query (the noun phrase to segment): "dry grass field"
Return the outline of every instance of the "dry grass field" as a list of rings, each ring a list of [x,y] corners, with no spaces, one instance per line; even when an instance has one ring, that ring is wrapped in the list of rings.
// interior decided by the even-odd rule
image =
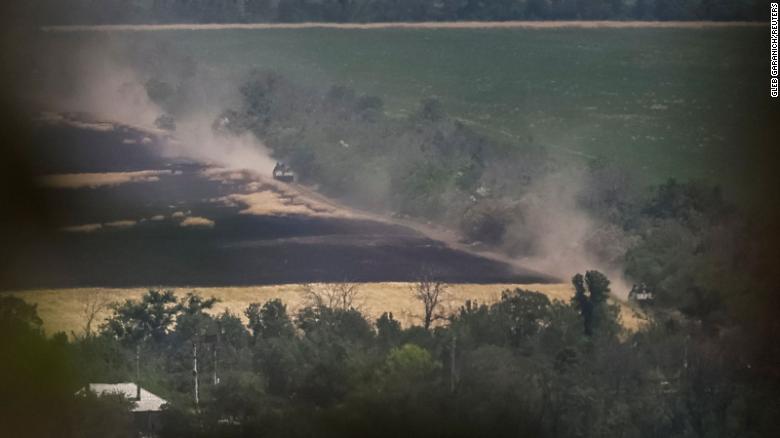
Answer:
[[[43,319],[46,332],[50,334],[62,331],[72,336],[83,333],[86,319],[85,306],[97,303],[105,304],[130,299],[138,299],[148,290],[144,288],[121,289],[107,288],[73,288],[69,289],[47,289],[5,292],[19,297],[30,303],[37,303],[39,315]],[[293,284],[267,286],[176,288],[176,294],[182,296],[192,290],[206,297],[214,296],[220,300],[214,311],[221,312],[226,309],[243,317],[243,311],[250,303],[267,301],[278,297],[286,302],[292,312],[308,302],[308,287],[325,288],[329,285],[318,284],[312,285]],[[372,320],[386,311],[391,313],[406,326],[420,322],[420,305],[412,296],[413,283],[359,283],[355,305]],[[571,284],[448,284],[448,298],[445,304],[447,311],[454,311],[467,300],[474,300],[480,303],[491,303],[498,300],[504,290],[518,288],[543,292],[552,300],[568,301],[572,295]],[[628,330],[636,330],[644,323],[643,317],[625,303],[619,301],[622,323]],[[98,325],[109,315],[110,311],[105,309],[97,316]]]

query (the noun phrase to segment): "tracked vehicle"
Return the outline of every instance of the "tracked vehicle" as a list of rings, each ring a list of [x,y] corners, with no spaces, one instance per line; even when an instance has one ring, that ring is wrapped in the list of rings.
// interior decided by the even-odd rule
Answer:
[[[273,170],[272,175],[274,179],[287,183],[291,183],[295,181],[295,176],[290,167],[285,164],[281,162],[277,162]]]

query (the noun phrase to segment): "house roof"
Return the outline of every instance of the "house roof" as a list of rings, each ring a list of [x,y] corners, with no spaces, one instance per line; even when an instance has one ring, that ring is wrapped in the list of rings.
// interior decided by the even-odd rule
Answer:
[[[131,400],[135,401],[135,405],[132,412],[141,412],[160,411],[163,405],[167,404],[166,400],[142,388],[140,392],[140,400],[136,400],[137,392],[137,385],[131,381],[126,383],[117,383],[113,384],[103,383],[90,383],[87,388],[91,392],[97,395],[114,394],[121,394]],[[77,393],[83,393],[83,389]]]

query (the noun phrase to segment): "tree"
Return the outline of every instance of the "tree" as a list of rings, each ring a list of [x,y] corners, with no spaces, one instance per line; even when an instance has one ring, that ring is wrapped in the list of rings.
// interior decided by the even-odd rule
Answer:
[[[310,306],[317,307],[326,307],[343,310],[356,309],[360,307],[359,302],[360,287],[359,283],[340,282],[335,283],[326,283],[321,285],[305,284],[304,287],[305,293]]]
[[[5,334],[9,329],[18,328],[39,331],[43,323],[37,312],[37,304],[29,304],[20,298],[13,296],[8,295],[0,297],[0,326]]]
[[[483,242],[496,245],[502,241],[506,233],[507,227],[511,222],[512,211],[500,202],[484,200],[476,203],[468,209],[462,217],[460,224],[460,228],[468,239],[474,241]]]
[[[497,311],[501,316],[508,330],[507,334],[511,344],[516,347],[525,339],[536,335],[550,323],[550,301],[547,296],[539,292],[516,289],[512,291],[503,291],[501,301],[495,305]]]
[[[423,326],[427,331],[435,320],[444,319],[445,315],[441,312],[441,307],[443,303],[449,296],[446,283],[433,279],[432,273],[425,271],[420,278],[411,289],[412,294],[414,298],[422,303],[423,307]]]
[[[739,266],[762,266],[758,259],[767,259],[763,256],[747,262],[754,257],[752,248],[758,248],[745,242],[762,241],[748,235],[762,235],[766,233],[750,231],[750,226],[735,211],[735,207],[724,200],[719,188],[693,182],[681,183],[670,180],[655,189],[651,198],[642,205],[640,225],[637,242],[625,253],[625,273],[638,282],[645,283],[655,295],[655,304],[660,307],[674,307],[688,315],[707,320],[717,320],[729,311],[726,290],[735,287],[739,288],[750,283],[755,276]]]
[[[250,304],[244,313],[248,320],[248,326],[256,339],[263,338],[263,339],[280,337],[281,338],[288,338],[294,336],[294,328],[291,320],[287,313],[287,306],[279,299],[273,299],[262,305],[255,303]]]
[[[41,328],[43,322],[37,314],[36,305],[27,303],[15,296],[3,295],[0,299],[0,373],[0,400],[4,400],[0,409],[0,421],[3,436],[62,436],[64,426],[68,424],[68,409],[75,385],[73,371],[67,352],[67,337],[60,333],[48,339]]]
[[[241,349],[247,346],[248,342],[249,333],[240,318],[226,309],[215,319],[219,329],[219,333],[223,344],[231,347],[237,350]]]
[[[299,311],[296,317],[296,324],[306,337],[322,340],[332,340],[362,343],[369,340],[374,336],[370,325],[359,311],[355,309],[344,309],[324,307],[305,307]]]
[[[416,384],[429,379],[432,373],[436,372],[441,368],[441,364],[435,361],[427,350],[419,346],[412,344],[406,344],[402,346],[395,348],[388,353],[383,366],[379,371],[378,381],[380,385],[387,389],[396,391],[404,387],[411,389],[417,386]]]
[[[180,307],[172,290],[162,291],[151,289],[142,297],[140,301],[127,299],[124,303],[112,305],[112,316],[103,324],[103,331],[126,343],[136,343],[150,338],[156,342],[162,341],[168,333],[174,322]]]
[[[208,310],[212,309],[214,305],[220,301],[217,298],[213,297],[206,299],[203,298],[195,292],[188,292],[185,297],[180,300],[178,310],[184,315],[196,315],[201,314]]]
[[[253,71],[250,76],[250,80],[241,87],[240,91],[244,99],[244,111],[249,121],[247,122],[256,134],[262,134],[263,132],[271,122],[274,112],[279,110],[278,92],[287,86],[285,79],[280,75],[273,72]]]
[[[71,415],[73,422],[73,436],[88,438],[129,438],[137,436],[131,410],[135,402],[127,398],[122,394],[113,394],[97,395],[88,390],[77,396],[74,405],[74,411]]]
[[[353,387],[346,399],[346,403],[342,411],[352,420],[343,426],[337,435],[344,436],[373,436],[386,437],[409,436],[463,436],[458,433],[444,433],[449,420],[443,414],[447,413],[441,376],[441,363],[426,349],[414,344],[405,344],[389,351],[378,363],[372,362],[370,376],[360,384]]]
[[[377,331],[377,343],[386,348],[397,345],[400,339],[402,331],[400,323],[394,319],[392,312],[384,312],[377,320],[375,324]]]
[[[584,277],[578,273],[572,279],[572,283],[575,289],[575,294],[572,299],[572,303],[579,311],[583,319],[584,325],[584,331],[587,336],[592,336],[595,329],[606,321],[602,321],[606,316],[604,308],[610,293],[610,282],[605,275],[597,271],[587,271]]]
[[[298,311],[295,322],[303,335],[300,339],[301,357],[306,363],[298,388],[300,394],[320,406],[329,405],[338,400],[347,392],[351,378],[350,359],[372,344],[374,333],[371,326],[359,311],[352,309],[344,310],[325,307],[306,307]]]
[[[92,326],[98,316],[102,313],[110,308],[110,302],[101,291],[92,291],[85,293],[82,299],[83,300],[82,315],[84,319],[84,337],[89,338],[92,336],[93,328]]]
[[[511,349],[485,343],[465,351],[458,361],[458,383],[453,402],[461,413],[454,418],[456,430],[464,430],[463,436],[485,436],[498,437],[521,436],[555,436],[542,431],[540,425],[545,419],[538,406],[543,398],[541,381],[542,377],[541,363],[517,354]]]
[[[215,424],[221,421],[227,424],[244,425],[252,421],[256,421],[261,414],[266,401],[265,382],[261,373],[238,372],[228,374],[213,391],[212,397],[206,405],[206,415],[210,416]]]
[[[451,319],[450,329],[458,333],[459,342],[465,347],[475,347],[479,345],[496,345],[523,349],[526,354],[532,353],[530,340],[549,327],[553,319],[553,310],[549,299],[542,293],[518,289],[512,291],[507,290],[502,293],[500,301],[489,306],[485,304],[479,304],[470,300],[463,305],[457,315]]]
[[[650,217],[660,219],[674,219],[687,226],[697,228],[715,223],[727,217],[732,208],[723,198],[722,190],[716,186],[711,186],[697,182],[678,183],[675,179],[671,179],[657,187],[653,196],[647,203],[643,211],[644,214]]]
[[[147,95],[151,101],[166,109],[170,110],[172,106],[172,102],[176,95],[176,91],[173,86],[165,82],[155,79],[151,79],[145,83],[145,88]]]
[[[173,334],[179,342],[206,342],[211,344],[214,349],[219,335],[219,328],[215,319],[207,311],[212,310],[219,300],[213,297],[205,299],[194,292],[189,292],[179,302],[175,309],[176,324]]]

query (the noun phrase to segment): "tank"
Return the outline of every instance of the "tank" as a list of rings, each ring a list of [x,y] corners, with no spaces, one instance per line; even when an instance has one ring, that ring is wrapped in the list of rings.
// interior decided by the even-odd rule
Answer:
[[[272,175],[274,179],[287,183],[291,183],[295,181],[295,176],[290,167],[283,163],[277,162],[273,170]]]

